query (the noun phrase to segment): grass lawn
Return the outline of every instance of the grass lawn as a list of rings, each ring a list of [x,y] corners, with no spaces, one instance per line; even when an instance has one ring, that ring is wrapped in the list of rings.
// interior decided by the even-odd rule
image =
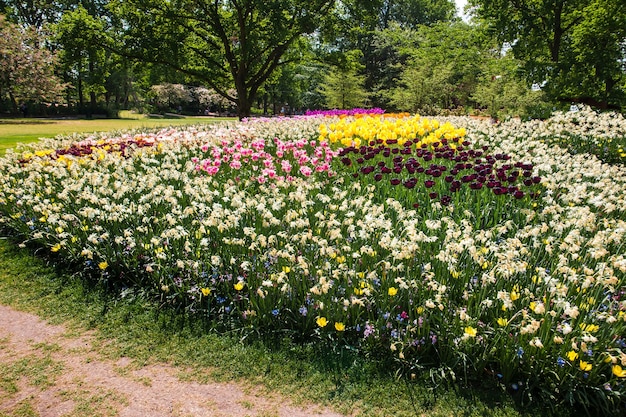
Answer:
[[[231,118],[193,117],[169,118],[151,118],[126,111],[122,111],[119,119],[56,119],[30,118],[0,119],[0,156],[8,149],[13,148],[18,143],[27,143],[36,141],[43,137],[53,137],[63,134],[101,132],[143,128],[153,128],[218,122],[228,120],[236,120]]]

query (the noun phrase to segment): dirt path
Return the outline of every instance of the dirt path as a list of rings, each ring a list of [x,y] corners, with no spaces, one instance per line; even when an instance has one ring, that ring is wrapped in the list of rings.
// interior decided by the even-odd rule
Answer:
[[[247,416],[254,417],[297,416],[341,417],[341,415],[314,406],[304,409],[290,405],[288,401],[278,396],[264,397],[236,384],[211,383],[203,384],[179,380],[176,375],[181,370],[165,365],[153,365],[138,367],[125,357],[115,362],[102,357],[93,346],[94,340],[89,334],[69,337],[64,327],[47,324],[35,315],[16,311],[0,304],[0,417],[10,416],[69,417],[117,416],[122,417],[208,416],[215,417]]]

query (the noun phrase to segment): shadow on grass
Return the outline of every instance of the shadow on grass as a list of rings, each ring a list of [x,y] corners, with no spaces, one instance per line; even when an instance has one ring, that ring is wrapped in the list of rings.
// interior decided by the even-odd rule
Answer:
[[[41,119],[0,119],[0,125],[40,125],[53,124],[57,122],[52,119],[45,120]]]

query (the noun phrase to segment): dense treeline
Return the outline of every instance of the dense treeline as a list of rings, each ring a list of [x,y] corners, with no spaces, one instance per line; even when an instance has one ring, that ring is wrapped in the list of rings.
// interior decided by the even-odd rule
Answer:
[[[554,108],[581,102],[603,108],[624,109],[626,105],[626,4],[609,0],[470,0],[473,18],[470,23],[459,20],[452,0],[311,0],[305,3],[292,0],[146,0],[22,1],[0,0],[0,96],[0,110],[3,114],[44,115],[60,114],[115,115],[119,109],[136,109],[143,112],[181,112],[189,114],[291,114],[318,108],[382,107],[388,110],[428,113],[451,112],[461,114],[478,111],[497,118],[512,114],[542,118]]]

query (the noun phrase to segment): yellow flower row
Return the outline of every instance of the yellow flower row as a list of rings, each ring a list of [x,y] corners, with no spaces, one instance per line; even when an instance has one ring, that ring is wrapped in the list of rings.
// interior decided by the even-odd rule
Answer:
[[[465,128],[456,128],[448,122],[442,123],[433,119],[423,118],[418,115],[410,116],[400,115],[394,118],[377,116],[371,116],[356,118],[343,118],[333,123],[319,125],[319,140],[334,143],[339,143],[343,146],[360,146],[376,140],[381,140],[386,144],[388,140],[395,140],[401,146],[409,140],[413,141],[418,147],[424,144],[432,146],[446,139],[450,141],[456,138],[463,138],[466,134]],[[450,146],[454,148],[454,142]]]

